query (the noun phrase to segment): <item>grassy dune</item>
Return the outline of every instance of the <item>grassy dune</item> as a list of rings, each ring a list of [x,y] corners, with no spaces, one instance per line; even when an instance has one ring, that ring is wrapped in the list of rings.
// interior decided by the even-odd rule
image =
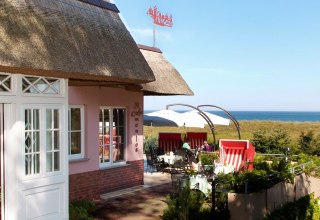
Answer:
[[[301,132],[308,133],[306,132],[312,131],[316,135],[320,135],[320,122],[287,122],[265,121],[239,121],[241,128],[241,139],[252,139],[255,131],[263,129],[268,130],[281,129],[287,131],[288,134],[292,142],[292,144],[296,144]],[[193,132],[208,132],[208,140],[210,144],[213,139],[210,129],[207,127],[203,129],[199,128],[167,127],[156,127],[144,126],[144,133],[145,137],[157,137],[159,132],[175,132],[184,133],[192,131]],[[232,124],[229,126],[215,126],[215,132],[216,140],[223,139],[238,139],[238,134],[235,126]]]

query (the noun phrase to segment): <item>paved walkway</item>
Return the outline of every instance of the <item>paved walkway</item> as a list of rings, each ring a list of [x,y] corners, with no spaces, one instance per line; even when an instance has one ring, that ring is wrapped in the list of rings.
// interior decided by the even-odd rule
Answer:
[[[166,196],[170,194],[172,188],[171,185],[171,178],[170,174],[157,172],[149,173],[144,172],[144,185],[123,190],[121,190],[101,195],[102,200],[100,206],[94,219],[97,220],[154,220],[160,220],[164,210],[167,206],[166,200]]]
[[[149,173],[151,172],[144,172],[144,185],[141,186],[137,186],[121,190],[115,191],[101,195],[101,199],[107,200],[113,198],[126,194],[134,192],[148,188],[164,184],[171,183],[171,178],[170,174],[166,173],[156,172]]]

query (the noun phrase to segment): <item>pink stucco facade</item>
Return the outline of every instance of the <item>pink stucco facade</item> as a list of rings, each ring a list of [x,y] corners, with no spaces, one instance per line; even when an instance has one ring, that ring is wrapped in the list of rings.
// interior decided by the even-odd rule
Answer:
[[[129,163],[135,161],[139,161],[143,160],[143,93],[141,92],[130,91],[120,88],[116,88],[92,86],[69,86],[69,105],[84,105],[84,120],[85,124],[84,133],[84,143],[85,155],[83,160],[69,161],[69,175],[78,174],[87,172],[98,171],[100,170],[99,163],[99,150],[98,146],[99,140],[99,107],[117,107],[126,108],[127,112],[127,117],[126,124],[127,122],[126,161]]]

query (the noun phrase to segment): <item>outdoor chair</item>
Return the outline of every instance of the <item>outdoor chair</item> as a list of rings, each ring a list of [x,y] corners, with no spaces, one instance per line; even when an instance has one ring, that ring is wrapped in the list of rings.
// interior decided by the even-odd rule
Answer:
[[[187,170],[191,169],[191,167],[189,159],[189,154],[184,150],[186,149],[180,149],[175,151],[176,158],[177,158],[172,166],[173,169],[183,170],[181,171],[185,172]],[[190,152],[191,154],[191,151]]]
[[[179,160],[175,160],[173,164],[171,166],[171,173],[178,173],[176,172],[184,173],[185,171],[185,161],[184,161],[180,159]]]
[[[159,160],[155,157],[155,155],[148,153],[146,154],[147,164],[147,171],[153,172],[154,171],[158,172],[159,171],[161,170],[162,166],[163,165],[161,161],[157,161]]]
[[[158,142],[158,153],[159,155],[167,153],[174,152],[176,148],[177,149],[181,148],[182,144],[181,135],[181,133],[159,133]]]

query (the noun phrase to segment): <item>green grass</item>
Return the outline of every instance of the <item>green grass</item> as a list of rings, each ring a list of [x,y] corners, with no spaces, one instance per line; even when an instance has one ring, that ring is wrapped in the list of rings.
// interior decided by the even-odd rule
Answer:
[[[239,121],[241,128],[241,139],[246,140],[252,140],[254,132],[262,129],[266,130],[281,129],[287,131],[288,134],[292,143],[290,144],[296,145],[301,132],[308,133],[306,132],[312,131],[316,135],[320,135],[320,122],[287,122],[265,121]],[[208,132],[208,142],[212,143],[213,138],[209,126],[203,129],[199,128],[168,127],[156,127],[144,126],[144,134],[146,138],[151,137],[158,137],[158,132],[177,132],[181,133],[192,132]],[[215,126],[215,132],[216,140],[223,139],[238,139],[238,134],[235,126],[232,124],[229,126]]]

